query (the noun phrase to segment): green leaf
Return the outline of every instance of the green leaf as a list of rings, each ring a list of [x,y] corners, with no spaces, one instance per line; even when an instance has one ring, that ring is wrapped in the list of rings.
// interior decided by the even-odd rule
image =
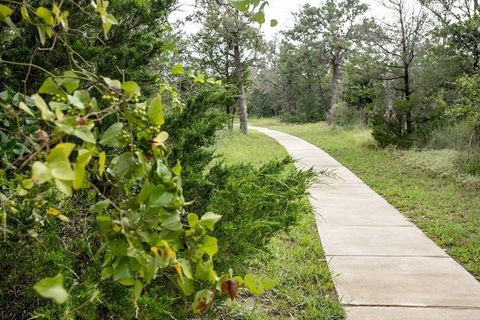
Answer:
[[[41,96],[37,94],[35,94],[31,97],[34,102],[36,107],[40,110],[41,114],[41,118],[48,121],[50,120],[54,120],[55,116],[54,114],[49,108]]]
[[[177,232],[182,230],[183,229],[180,218],[179,214],[173,214],[165,220],[164,221],[160,226],[168,230]]]
[[[124,279],[117,280],[120,281],[118,282],[125,286],[133,286],[135,282],[136,281],[132,278],[126,278]]]
[[[75,178],[75,173],[72,168],[69,159],[69,157],[75,146],[75,144],[71,143],[62,143],[55,146],[55,147],[46,158],[47,162],[47,166],[52,177],[55,178],[55,183],[58,189],[64,193],[69,196],[72,194],[72,182]]]
[[[86,171],[86,167],[90,161],[92,157],[92,152],[86,149],[81,149],[78,153],[75,166],[75,178],[73,184],[73,188],[76,189],[80,189],[84,183]]]
[[[136,280],[134,284],[133,294],[135,302],[136,301],[141,297],[141,295],[143,288],[143,283],[138,280]]]
[[[201,84],[205,83],[205,76],[203,73],[198,75],[194,78],[194,83],[201,83]]]
[[[62,94],[61,90],[60,89],[55,81],[52,77],[48,77],[43,83],[39,89],[39,93],[44,93],[52,95],[58,94]]]
[[[53,278],[47,278],[43,279],[36,283],[33,287],[38,294],[45,298],[49,298],[53,299],[56,303],[61,304],[68,300],[69,295],[67,291],[64,287],[64,278],[62,274],[59,274]]]
[[[190,227],[195,228],[198,224],[199,218],[197,214],[193,213],[189,213],[187,217],[187,220]]]
[[[40,162],[36,162],[35,161],[32,167],[32,179],[35,184],[42,184],[51,180],[52,176],[50,170],[44,163]]]
[[[214,85],[216,81],[215,78],[210,78],[212,77],[208,78],[207,79],[207,83]]]
[[[30,189],[33,188],[34,184],[32,180],[33,179],[24,179],[22,182],[22,187],[26,189]]]
[[[131,277],[131,273],[128,264],[128,258],[124,257],[119,262],[116,267],[114,267],[113,278],[114,282],[122,279],[130,279]]]
[[[126,81],[128,82],[124,82],[121,87],[124,91],[126,95],[127,99],[131,99],[134,95],[139,96],[141,95],[141,90],[139,86],[136,82],[132,81]]]
[[[23,186],[18,185],[16,189],[16,191],[17,195],[22,196],[24,196],[28,194],[28,192],[23,188],[21,187]]]
[[[160,160],[157,160],[157,167],[156,171],[158,176],[163,179],[171,179],[172,177],[172,173],[168,167]]]
[[[276,27],[278,25],[278,21],[276,19],[272,19],[270,22],[270,26],[272,27]]]
[[[0,99],[4,101],[8,101],[10,97],[10,95],[8,91],[6,90],[4,90],[0,92]],[[17,95],[19,94],[18,92]]]
[[[221,215],[218,215],[211,212],[208,212],[202,216],[201,221],[204,226],[211,230],[213,230],[215,223],[216,223],[221,219]]]
[[[0,5],[0,20],[7,24],[15,33],[19,34],[19,32],[15,25],[12,21],[10,17],[13,13],[13,10],[10,8],[4,5]]]
[[[69,161],[65,162],[57,162],[54,164],[47,163],[51,171],[51,175],[56,179],[68,181],[73,181],[75,178],[75,173],[71,167],[71,165]]]
[[[4,18],[9,16],[13,14],[14,11],[10,8],[4,5],[0,5],[0,18]]]
[[[266,289],[273,289],[278,283],[274,280],[270,278],[267,277],[263,277],[262,280],[262,284],[265,290]]]
[[[182,171],[182,167],[180,162],[178,160],[176,164],[171,170],[176,176],[180,176]]]
[[[211,257],[212,257],[218,252],[218,248],[217,239],[213,237],[206,235],[204,239],[204,241],[201,248],[205,252]]]
[[[103,134],[100,141],[100,144],[105,145],[110,147],[119,148],[123,146],[123,144],[119,141],[118,137],[119,133],[123,130],[124,124],[119,122],[117,122],[109,127]]]
[[[101,177],[103,175],[105,167],[106,161],[106,154],[105,152],[101,152],[100,154],[99,152],[98,167],[98,173]]]
[[[69,94],[70,94],[76,90],[79,87],[80,81],[77,77],[77,75],[72,71],[67,71],[64,73],[64,77],[62,81],[62,84],[65,88]]]
[[[207,281],[213,284],[214,283],[218,280],[218,277],[213,267],[213,263],[211,259],[209,259],[205,261],[201,261],[196,263],[195,278],[198,280],[202,280]]]
[[[55,20],[54,22],[54,18],[52,15],[49,10],[44,7],[38,7],[36,10],[36,15],[42,19],[46,24],[50,26],[54,26]]]
[[[109,88],[117,90],[121,89],[121,82],[118,80],[113,80],[107,77],[102,77],[105,82],[109,87]]]
[[[265,15],[263,11],[258,11],[252,16],[252,20],[260,24],[266,23],[265,22]]]
[[[164,124],[164,118],[162,100],[160,95],[159,95],[153,99],[150,104],[147,113],[150,120],[156,124],[160,126]]]
[[[53,29],[52,27],[47,25],[46,27],[45,25],[45,31],[47,35],[49,38],[53,36]]]
[[[18,107],[22,110],[28,114],[32,116],[34,116],[34,115],[30,108],[22,101],[20,101]]]
[[[68,197],[70,197],[72,194],[72,182],[70,181],[65,181],[57,179],[55,179],[55,184],[58,190],[62,192]]]
[[[242,12],[246,12],[248,9],[250,5],[250,0],[229,0],[230,3],[238,10]]]
[[[195,284],[193,279],[191,279],[183,277],[179,277],[177,281],[182,291],[186,296],[190,296],[194,291],[194,284]]]
[[[103,215],[99,215],[96,217],[96,221],[100,230],[109,231],[111,230],[112,224],[112,218],[109,216]],[[113,270],[112,271],[113,273]]]
[[[104,267],[106,268],[102,269],[101,274],[101,280],[105,280],[111,277],[113,273],[113,268],[111,267]]]
[[[69,157],[75,146],[75,144],[71,143],[61,143],[59,144],[58,144],[53,148],[49,154],[46,159],[49,164],[54,164],[60,162],[69,162]]]
[[[28,22],[31,22],[31,19],[25,6],[23,4],[21,7],[21,11],[22,19]]]
[[[192,268],[191,264],[189,260],[182,258],[180,258],[177,260],[181,267],[184,275],[188,278],[191,279],[193,279],[193,275]]]
[[[107,14],[105,13],[101,15],[103,23],[102,26],[104,33],[105,38],[107,38],[109,33],[112,26],[118,24],[118,22],[115,17],[111,14]]]
[[[193,304],[192,305],[194,314],[195,313],[202,313],[208,311],[210,307],[213,303],[215,296],[215,295],[212,291],[205,289],[196,293]]]
[[[114,176],[118,179],[120,179],[126,177],[134,172],[137,168],[138,167],[132,153],[130,152],[126,152],[116,157],[112,160],[112,172]]]
[[[38,32],[41,44],[44,45],[45,45],[46,39],[46,30],[45,25],[42,24],[38,24],[37,27]]]
[[[57,216],[57,218],[64,222],[67,222],[71,220],[66,216],[62,214],[61,214]]]
[[[96,139],[95,136],[91,130],[95,127],[94,123],[90,123],[90,124],[78,126],[74,131],[73,134],[74,135],[79,138],[86,142],[94,144],[96,143]]]
[[[244,279],[245,285],[252,293],[256,295],[260,295],[263,294],[264,290],[264,286],[261,280],[255,275],[251,274],[247,274]]]
[[[89,106],[91,98],[90,94],[88,91],[84,90],[78,90],[73,93],[73,96],[69,96],[68,99],[70,103],[79,109],[83,110],[84,109]]]
[[[90,209],[91,211],[99,213],[106,209],[111,205],[111,201],[109,200],[104,200],[100,201],[91,206]],[[110,220],[111,222],[111,219]]]
[[[92,131],[91,131],[95,126],[93,122],[82,125],[77,125],[74,118],[67,118],[64,120],[55,122],[56,126],[65,133],[73,135],[81,139],[86,142],[94,144],[96,143],[96,138]]]
[[[171,73],[175,75],[179,75],[184,74],[184,70],[182,64],[178,63],[180,64],[177,64],[171,68]]]

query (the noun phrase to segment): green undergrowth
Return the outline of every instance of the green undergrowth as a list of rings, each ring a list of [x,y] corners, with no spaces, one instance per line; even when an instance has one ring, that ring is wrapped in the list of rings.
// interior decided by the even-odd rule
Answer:
[[[258,167],[272,160],[278,160],[288,156],[287,151],[271,138],[251,129],[248,135],[244,135],[237,131],[223,130],[219,132],[219,140],[215,148],[217,155],[223,155],[222,161],[227,164],[237,164],[248,163]]]
[[[222,132],[217,151],[223,155],[224,163],[218,164],[211,169],[209,179],[218,182],[209,203],[209,210],[222,213],[223,217],[218,224],[216,234],[221,244],[219,257],[226,257],[218,262],[220,266],[234,265],[237,272],[251,272],[260,276],[268,276],[277,282],[276,287],[260,296],[255,296],[241,291],[237,302],[226,301],[215,305],[211,313],[205,315],[205,319],[320,319],[331,320],[344,319],[344,312],[334,295],[333,283],[321,247],[311,207],[308,201],[306,190],[314,177],[312,171],[300,172],[295,169],[291,159],[284,157],[288,154],[276,141],[262,134],[252,131],[247,136]]]
[[[340,127],[333,128],[323,123],[298,125],[284,124],[275,119],[252,120],[255,125],[268,127],[300,137],[322,148],[354,172],[365,182],[395,206],[418,226],[432,239],[478,279],[480,279],[480,198],[478,194],[480,184],[478,176],[468,175],[457,167],[458,152],[450,149],[438,150],[404,150],[392,148],[381,149],[376,147],[368,129],[360,128],[347,130]]]

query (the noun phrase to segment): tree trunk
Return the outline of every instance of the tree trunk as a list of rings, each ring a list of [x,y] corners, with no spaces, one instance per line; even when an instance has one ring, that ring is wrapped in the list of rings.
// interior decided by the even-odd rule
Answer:
[[[404,67],[404,78],[403,76],[404,84],[404,93],[406,101],[409,102],[410,100],[411,93],[410,88],[409,65],[410,64],[405,64]],[[410,105],[406,115],[406,130],[407,134],[409,134],[413,133],[412,109]]]
[[[228,117],[228,122],[227,126],[229,131],[232,131],[233,129],[233,120],[234,122],[233,115],[231,118],[231,114],[233,114],[233,112],[231,112],[231,108],[230,104],[227,103],[226,107],[226,111],[229,118]],[[232,109],[234,110],[234,106]]]
[[[237,41],[234,45],[234,52],[235,70],[238,92],[238,109],[240,121],[240,131],[244,134],[248,134],[247,113],[247,106],[245,98],[245,90],[243,80],[243,74],[244,70],[243,68],[243,64],[241,60],[240,49]]]
[[[337,103],[337,99],[338,85],[340,73],[340,68],[339,64],[334,61],[332,61],[332,71],[331,92],[331,103],[329,113],[328,111],[329,116],[329,120],[333,120]]]

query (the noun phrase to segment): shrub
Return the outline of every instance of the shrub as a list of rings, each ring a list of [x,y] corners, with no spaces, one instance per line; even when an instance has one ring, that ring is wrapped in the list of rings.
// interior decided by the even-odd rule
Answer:
[[[219,248],[221,257],[217,259],[220,266],[234,265],[241,269],[245,268],[245,262],[265,246],[273,235],[280,230],[285,230],[297,221],[298,213],[308,209],[302,199],[306,194],[308,186],[314,179],[314,173],[310,171],[299,172],[294,168],[291,157],[283,160],[270,162],[257,169],[251,165],[239,165],[227,166],[220,164],[213,167],[208,176],[209,180],[214,181],[215,187],[209,201],[209,210],[222,213],[223,218],[215,230],[215,234],[224,245]]]
[[[335,109],[333,115],[332,122],[334,125],[338,125],[343,127],[347,127],[364,126],[367,120],[367,113],[368,113],[367,109],[358,109],[339,103]]]
[[[194,201],[191,208],[198,213],[206,210],[208,197],[214,184],[205,177],[207,167],[215,157],[212,146],[216,142],[217,132],[228,124],[229,116],[222,111],[223,101],[230,99],[230,95],[228,91],[221,88],[215,88],[215,90],[204,89],[190,98],[182,109],[169,115],[166,119],[166,129],[170,134],[173,142],[172,144],[170,158],[174,161],[179,160],[184,168],[183,175],[183,187],[190,200]]]
[[[369,122],[372,128],[372,135],[382,148],[384,148],[390,145],[393,145],[401,147],[408,147],[412,144],[411,137],[407,135],[404,129],[404,125],[402,121],[398,118],[399,116],[393,110],[388,114],[384,109],[380,108],[380,109],[375,110]]]
[[[425,145],[429,149],[446,149],[465,150],[469,145],[471,141],[472,134],[472,130],[464,121],[460,121],[452,124],[447,125],[433,129],[429,136]]]

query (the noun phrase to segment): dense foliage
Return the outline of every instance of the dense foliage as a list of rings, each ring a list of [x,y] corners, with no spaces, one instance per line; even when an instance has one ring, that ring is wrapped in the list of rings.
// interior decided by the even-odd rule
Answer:
[[[174,1],[117,1],[111,4],[101,0],[90,3],[68,1],[57,4],[34,1],[22,3],[11,1],[0,5],[2,52],[0,63],[4,76],[1,81],[1,153],[0,198],[2,206],[2,246],[0,264],[6,276],[1,279],[0,305],[3,319],[36,318],[41,319],[80,318],[156,319],[205,312],[221,296],[235,297],[240,286],[244,285],[255,295],[274,285],[269,279],[249,274],[244,277],[235,276],[225,265],[221,274],[214,269],[214,257],[218,251],[218,242],[211,232],[221,216],[210,212],[199,215],[191,211],[190,203],[185,200],[182,173],[185,165],[186,191],[202,193],[202,171],[212,159],[212,153],[205,148],[213,144],[215,134],[227,121],[219,111],[230,95],[221,82],[169,62],[175,50],[171,29],[165,19]],[[264,12],[260,1],[233,1],[234,9],[256,14],[256,20]]]

